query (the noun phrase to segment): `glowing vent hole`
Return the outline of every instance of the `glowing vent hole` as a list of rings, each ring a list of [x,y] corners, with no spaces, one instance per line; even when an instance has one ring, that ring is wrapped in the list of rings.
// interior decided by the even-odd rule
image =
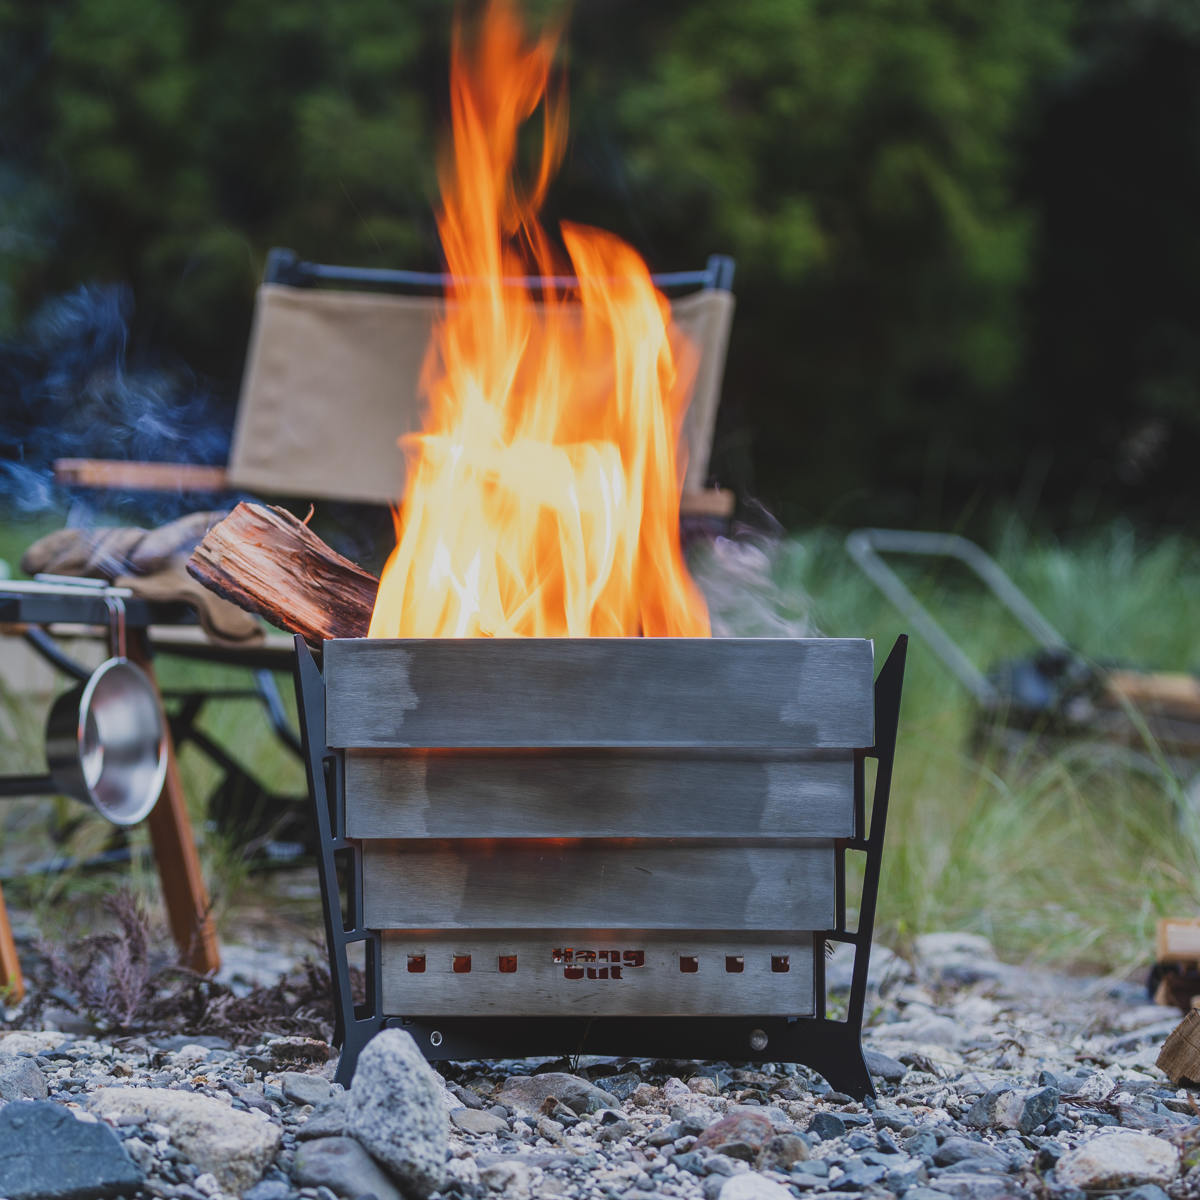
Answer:
[[[517,955],[503,955],[498,957],[498,968],[500,973],[515,973],[517,970]]]
[[[407,961],[407,970],[411,973],[424,973],[426,969],[426,957],[422,954],[409,954]]]
[[[681,955],[679,958],[679,968],[682,973],[696,973],[698,970],[698,958],[694,956],[685,956]]]
[[[469,973],[471,970],[471,955],[455,955],[453,958],[453,973]]]
[[[787,973],[790,969],[790,960],[788,955],[777,955],[771,957],[771,970],[775,973]]]
[[[742,973],[744,970],[744,957],[740,955],[731,955],[725,957],[725,968],[727,973]]]

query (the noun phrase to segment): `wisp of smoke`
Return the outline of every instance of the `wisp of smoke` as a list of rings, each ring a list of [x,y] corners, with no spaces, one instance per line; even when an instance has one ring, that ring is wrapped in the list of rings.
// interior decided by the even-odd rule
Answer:
[[[736,539],[719,537],[695,552],[691,566],[692,572],[708,603],[713,635],[719,637],[761,637],[792,638],[817,636],[818,632],[812,619],[810,600],[793,586],[784,591],[775,580],[774,572],[781,544],[770,538]]]
[[[129,288],[113,285],[84,285],[74,292],[48,301],[29,321],[21,337],[0,347],[0,504],[28,513],[64,507],[68,494],[54,483],[52,463],[66,457],[220,463],[227,457],[230,432],[216,399],[183,364],[133,356],[129,349],[129,320],[133,306]],[[128,496],[111,498],[167,518],[192,505],[193,498]]]

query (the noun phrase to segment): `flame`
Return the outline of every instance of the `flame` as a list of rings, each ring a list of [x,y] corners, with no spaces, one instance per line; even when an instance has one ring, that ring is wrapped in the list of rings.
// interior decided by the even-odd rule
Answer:
[[[383,573],[369,634],[376,637],[708,635],[708,616],[680,551],[678,517],[683,471],[676,450],[697,356],[671,324],[668,302],[653,286],[646,265],[630,247],[606,231],[563,224],[567,268],[536,217],[565,145],[565,99],[553,82],[556,31],[529,42],[512,0],[490,0],[471,44],[456,20],[451,63],[452,143],[439,164],[442,204],[437,224],[452,281],[426,357],[421,386],[429,407],[422,432],[404,443],[410,460],[406,489],[397,517],[397,543]],[[523,192],[515,177],[518,130],[542,105],[541,161],[532,187]],[[528,274],[577,278],[536,295],[513,281]]]

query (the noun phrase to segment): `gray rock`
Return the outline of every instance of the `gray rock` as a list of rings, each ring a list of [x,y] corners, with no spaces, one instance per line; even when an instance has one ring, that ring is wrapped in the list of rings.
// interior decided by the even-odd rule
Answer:
[[[292,1194],[292,1190],[286,1182],[276,1179],[271,1180],[263,1180],[243,1194],[242,1200],[288,1200]]]
[[[465,1132],[478,1135],[508,1133],[509,1126],[507,1121],[489,1112],[465,1108],[451,1110],[449,1115],[452,1123],[459,1129]]]
[[[864,1059],[868,1070],[872,1076],[888,1083],[898,1083],[902,1081],[907,1072],[908,1068],[897,1060],[879,1051],[870,1049],[864,1049]]]
[[[846,1167],[843,1174],[830,1184],[831,1190],[842,1191],[862,1191],[881,1181],[887,1173],[884,1167],[871,1165],[861,1162],[850,1161]]]
[[[895,1166],[889,1167],[883,1180],[884,1184],[889,1191],[896,1194],[904,1194],[918,1184],[926,1182],[928,1178],[928,1173],[924,1163],[917,1159],[910,1159]]]
[[[401,1029],[385,1029],[370,1040],[360,1055],[348,1102],[348,1129],[389,1172],[407,1194],[420,1200],[441,1186],[448,1147],[448,1122],[440,1079],[426,1061],[410,1035]]]
[[[522,1115],[540,1115],[544,1102],[552,1097],[580,1115],[591,1114],[606,1108],[620,1109],[621,1103],[616,1096],[577,1076],[560,1071],[528,1076],[509,1076],[495,1095],[495,1099]]]
[[[315,1107],[328,1099],[331,1093],[330,1081],[318,1076],[302,1072],[287,1071],[280,1074],[280,1086],[285,1097],[294,1103],[311,1105]]]
[[[304,1139],[341,1136],[347,1134],[348,1106],[349,1093],[334,1094],[311,1114],[305,1123],[299,1126],[296,1132],[297,1138]]]
[[[637,1088],[643,1082],[641,1076],[632,1072],[626,1072],[616,1075],[599,1077],[592,1081],[595,1085],[622,1102],[629,1099]]]
[[[1147,1184],[1136,1188],[1124,1194],[1123,1200],[1169,1200],[1167,1192],[1155,1184]]]
[[[982,1142],[959,1136],[952,1136],[946,1138],[932,1154],[933,1162],[939,1167],[948,1167],[969,1159],[987,1159],[992,1161],[993,1165],[1008,1165],[1005,1157]]]
[[[301,1186],[326,1187],[339,1196],[354,1198],[372,1194],[379,1200],[403,1200],[402,1194],[357,1140],[349,1137],[333,1137],[306,1141],[297,1148],[292,1164],[291,1175],[293,1182]]]
[[[11,1200],[87,1200],[130,1193],[140,1188],[145,1174],[128,1157],[114,1132],[102,1123],[80,1121],[65,1107],[46,1101],[8,1104],[0,1114],[0,1194]]]
[[[506,1199],[523,1200],[529,1196],[532,1177],[532,1171],[526,1164],[515,1161],[500,1161],[481,1167],[479,1173],[481,1182],[489,1189],[502,1193]]]
[[[697,1176],[703,1176],[707,1174],[706,1159],[696,1151],[689,1151],[672,1156],[671,1161],[679,1170],[688,1172]]]
[[[792,1200],[792,1195],[787,1188],[754,1172],[746,1172],[725,1179],[718,1193],[718,1200]]]
[[[1171,1143],[1150,1134],[1123,1130],[1117,1130],[1110,1133],[1100,1134],[1062,1155],[1055,1168],[1055,1178],[1060,1186],[1088,1190],[1120,1188],[1149,1184],[1163,1185],[1171,1182],[1179,1172],[1180,1151]]]
[[[823,1140],[830,1140],[838,1138],[844,1135],[846,1131],[846,1126],[842,1118],[833,1113],[821,1111],[814,1114],[809,1123],[808,1132]]]
[[[763,1169],[772,1169],[787,1173],[797,1163],[809,1160],[809,1146],[799,1134],[782,1134],[773,1136],[763,1145],[758,1157],[758,1168]]]
[[[223,1191],[240,1194],[258,1181],[280,1146],[282,1131],[259,1113],[238,1111],[216,1099],[196,1093],[162,1088],[102,1088],[88,1097],[87,1108],[100,1117],[118,1123],[130,1120],[157,1122],[168,1129],[172,1143],[202,1172],[212,1173]]]
[[[1027,1135],[1054,1117],[1058,1108],[1059,1092],[1055,1087],[1045,1087],[1034,1091],[1020,1090],[1006,1085],[991,1090],[978,1099],[967,1114],[966,1123],[971,1127],[980,1129],[993,1128],[1015,1129]]]
[[[0,1059],[0,1102],[7,1102],[17,1100],[44,1100],[49,1096],[45,1077],[32,1058],[22,1056],[8,1059]]]
[[[1012,1180],[1000,1174],[975,1174],[963,1172],[939,1176],[929,1182],[928,1187],[934,1195],[951,1196],[959,1200],[1009,1200],[1014,1190]],[[906,1194],[906,1200],[914,1195],[911,1191]],[[923,1187],[918,1190],[924,1195],[927,1188]]]

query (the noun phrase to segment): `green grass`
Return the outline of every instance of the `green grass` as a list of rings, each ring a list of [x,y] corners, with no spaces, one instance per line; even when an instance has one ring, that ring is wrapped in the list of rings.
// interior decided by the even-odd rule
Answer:
[[[899,946],[920,932],[957,927],[986,934],[1006,956],[1128,971],[1152,958],[1155,920],[1160,916],[1200,913],[1200,822],[1180,818],[1180,787],[1166,769],[1131,770],[1122,751],[1079,742],[1048,752],[1026,745],[1011,753],[986,745],[978,754],[971,751],[975,709],[967,693],[918,637],[910,645],[877,925],[884,939]],[[1173,536],[1144,541],[1119,524],[1067,545],[1032,538],[1014,525],[1002,528],[991,543],[1002,566],[1071,644],[1091,659],[1175,671],[1200,667],[1200,545]],[[806,617],[824,635],[874,637],[879,662],[907,624],[845,554],[840,534],[817,531],[790,539],[775,550],[757,603],[796,619]],[[973,662],[984,668],[1031,651],[1030,639],[964,568],[942,561],[892,558],[892,564]]]
[[[1156,918],[1200,912],[1200,821],[1179,821],[1179,787],[1165,771],[1126,770],[1119,755],[1080,743],[1048,753],[1032,749],[971,751],[974,708],[965,692],[919,639],[910,645],[879,913],[880,936],[899,948],[920,932],[953,927],[985,933],[1006,956],[1126,972],[1150,961]],[[1006,571],[1072,644],[1093,659],[1180,671],[1200,666],[1200,545],[1178,537],[1141,538],[1119,524],[1065,544],[1040,539],[1009,523],[988,540]],[[875,638],[879,662],[906,623],[844,553],[841,534],[817,530],[790,538],[762,555],[743,554],[738,572],[702,553],[699,573],[713,585],[714,607],[732,632],[757,635],[806,632]],[[962,569],[947,563],[895,560],[896,567],[973,661],[984,668],[1032,649],[1026,635]],[[199,754],[184,749],[181,766],[219,919],[253,903],[257,888],[239,850],[205,827],[205,805],[218,776]],[[300,792],[304,785],[300,767],[274,740],[260,714],[239,701],[211,706],[204,727],[279,791]],[[14,901],[52,925],[68,900],[84,900],[122,880],[67,875],[11,890]],[[0,716],[19,732],[0,740],[0,770],[37,770],[41,719],[0,691]],[[53,804],[19,801],[3,813],[0,858],[45,856],[37,825]],[[164,687],[244,685],[245,673],[164,658],[160,670]],[[15,561],[24,545],[55,524],[0,524],[0,557]],[[83,850],[102,837],[106,827],[96,817],[75,835]],[[133,879],[149,901],[158,900],[153,871],[143,867]]]

